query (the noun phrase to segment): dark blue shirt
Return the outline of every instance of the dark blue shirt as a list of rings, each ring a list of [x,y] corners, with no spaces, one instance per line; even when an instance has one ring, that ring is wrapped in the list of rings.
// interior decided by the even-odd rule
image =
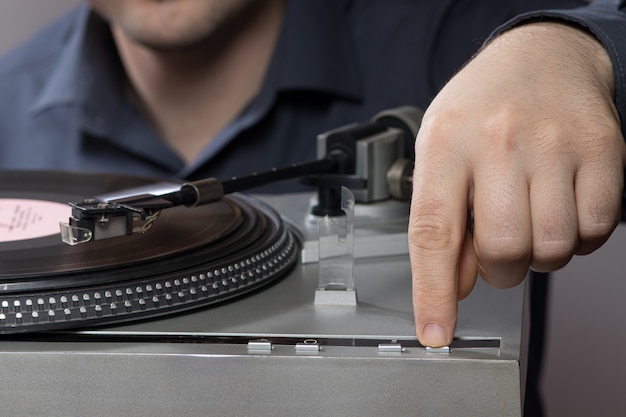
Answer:
[[[2,59],[0,65],[0,169],[90,171],[188,179],[207,177],[225,178],[315,158],[316,134],[351,122],[368,120],[380,110],[410,104],[424,108],[446,81],[480,46],[494,29],[519,13],[546,7],[573,7],[581,4],[574,0],[486,1],[419,0],[289,0],[280,37],[260,93],[234,121],[221,131],[194,162],[187,165],[161,139],[147,120],[125,97],[123,69],[106,23],[85,6],[66,16]],[[600,1],[592,6],[573,12],[549,12],[542,15],[575,21],[590,28],[607,46],[615,64],[620,114],[624,114],[624,78],[620,62],[625,58],[626,38],[622,1]],[[294,190],[294,183],[280,183],[269,188],[273,191]],[[537,13],[523,17],[534,20]]]

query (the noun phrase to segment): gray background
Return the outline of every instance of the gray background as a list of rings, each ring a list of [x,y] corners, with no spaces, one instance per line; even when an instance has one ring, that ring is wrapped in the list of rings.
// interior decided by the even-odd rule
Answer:
[[[548,417],[625,416],[626,412],[626,305],[623,298],[626,293],[626,260],[622,258],[626,244],[626,226],[620,226],[608,243],[600,250],[591,255],[574,259],[567,267],[553,275],[546,357],[542,387],[545,396]],[[5,52],[54,18],[80,3],[80,0],[0,0],[0,54]]]

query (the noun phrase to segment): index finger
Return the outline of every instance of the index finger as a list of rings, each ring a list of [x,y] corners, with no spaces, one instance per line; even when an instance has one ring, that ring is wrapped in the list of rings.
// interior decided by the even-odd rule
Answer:
[[[416,141],[416,152],[411,209],[409,224],[409,246],[413,283],[413,302],[417,337],[423,345],[435,347],[449,345],[452,340],[457,315],[458,289],[458,282],[463,243],[466,231],[469,185],[469,177],[457,149],[451,146],[447,148],[437,141],[426,140],[424,125]]]

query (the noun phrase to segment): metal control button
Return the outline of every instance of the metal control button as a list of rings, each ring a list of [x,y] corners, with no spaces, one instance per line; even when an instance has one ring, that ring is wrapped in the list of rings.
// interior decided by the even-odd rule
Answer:
[[[450,347],[448,346],[438,347],[440,348],[427,347],[425,348],[427,353],[445,354],[450,353]]]
[[[382,343],[378,345],[378,352],[383,353],[383,352],[388,353],[399,353],[403,352],[402,344],[398,343]]]
[[[297,353],[298,352],[318,352],[322,349],[321,348],[318,342],[314,339],[308,339],[296,344],[295,348]]]
[[[248,341],[247,348],[248,351],[254,351],[271,352],[271,351],[273,347],[272,343],[268,340],[262,339],[258,340],[254,340]]]

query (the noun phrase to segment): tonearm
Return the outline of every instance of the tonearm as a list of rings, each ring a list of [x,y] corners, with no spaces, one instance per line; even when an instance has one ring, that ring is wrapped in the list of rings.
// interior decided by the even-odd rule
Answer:
[[[89,198],[71,204],[72,213],[68,223],[61,223],[61,233],[64,242],[71,245],[145,232],[158,217],[161,210],[180,205],[192,207],[219,201],[224,195],[247,190],[270,183],[301,177],[304,183],[318,187],[318,204],[312,209],[315,215],[336,215],[340,213],[341,187],[348,187],[354,194],[357,202],[368,203],[392,198],[408,201],[411,191],[413,142],[421,123],[422,111],[414,107],[401,107],[380,112],[370,121],[348,125],[317,135],[317,159],[267,171],[224,180],[210,178],[184,183],[176,189],[161,193],[134,193],[130,189],[128,194],[115,199]]]

